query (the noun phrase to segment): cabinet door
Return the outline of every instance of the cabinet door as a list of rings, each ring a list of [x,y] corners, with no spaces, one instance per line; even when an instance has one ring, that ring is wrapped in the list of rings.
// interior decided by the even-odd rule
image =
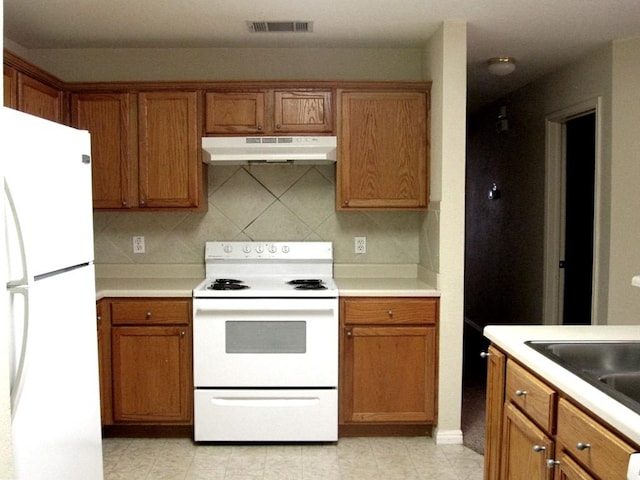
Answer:
[[[115,422],[146,422],[155,423],[174,422],[181,423],[189,422],[191,417],[192,393],[190,359],[190,331],[187,326],[163,327],[135,327],[113,327],[112,332],[113,398],[114,418]]]
[[[10,108],[17,109],[17,70],[12,67],[4,65],[3,70],[4,106]]]
[[[559,462],[557,466],[557,473],[554,480],[597,480],[584,470],[568,456],[563,451],[558,457]]]
[[[262,133],[266,130],[265,121],[265,92],[208,92],[205,97],[206,112],[205,129],[206,133],[248,134],[255,133]]]
[[[500,460],[502,456],[501,444],[503,411],[504,400],[506,359],[505,355],[494,347],[490,347],[488,351],[489,355],[486,357],[488,362],[487,373],[486,406],[485,461],[485,480],[499,480],[500,468]]]
[[[340,96],[339,118],[340,156],[337,184],[337,209],[423,209],[427,207],[428,167],[428,109],[427,94],[423,92],[342,92]]]
[[[417,423],[433,421],[435,416],[435,327],[373,327],[359,326],[353,327],[348,325],[344,328],[343,349],[343,373],[341,395],[342,418],[344,422],[378,423],[409,422]]]
[[[547,460],[553,460],[554,450],[554,442],[548,437],[511,403],[506,403],[504,411],[503,442],[501,473],[501,480],[552,480],[554,473],[554,469],[548,467]]]
[[[274,132],[291,133],[325,133],[333,131],[333,112],[330,91],[276,91],[274,93]]]
[[[19,72],[18,75],[18,110],[59,123],[63,121],[62,101],[63,97],[63,92]]]
[[[97,319],[99,372],[100,396],[102,425],[113,424],[112,404],[111,400],[112,396],[111,369],[111,342],[109,314],[109,310],[107,300],[101,300],[96,303]]]
[[[135,168],[136,150],[130,122],[131,99],[128,93],[78,93],[71,96],[71,120],[74,127],[88,130],[91,135],[93,198],[94,208],[128,208],[132,206],[131,199],[133,197],[131,177],[133,168]]]
[[[144,92],[139,94],[139,207],[197,207],[199,203],[199,193],[202,171],[198,122],[197,92]]]

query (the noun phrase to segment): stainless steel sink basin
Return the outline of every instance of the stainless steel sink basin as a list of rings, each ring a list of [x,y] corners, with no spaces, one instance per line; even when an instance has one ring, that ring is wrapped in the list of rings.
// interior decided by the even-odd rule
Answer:
[[[636,412],[640,414],[640,342],[618,341],[584,341],[566,342],[544,341],[528,341],[527,345],[583,379]]]

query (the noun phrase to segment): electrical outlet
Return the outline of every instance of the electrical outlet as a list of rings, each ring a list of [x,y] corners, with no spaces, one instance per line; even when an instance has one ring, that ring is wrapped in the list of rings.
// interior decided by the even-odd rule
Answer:
[[[143,236],[134,236],[133,239],[133,253],[136,254],[144,254],[145,252],[145,237]]]
[[[354,237],[355,245],[355,253],[358,254],[365,254],[366,252],[366,237]]]

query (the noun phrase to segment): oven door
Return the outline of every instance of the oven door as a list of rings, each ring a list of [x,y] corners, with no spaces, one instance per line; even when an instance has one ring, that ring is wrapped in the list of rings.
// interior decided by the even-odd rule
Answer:
[[[338,298],[242,298],[230,299],[194,298],[194,386],[198,388],[253,387],[321,387],[336,388],[338,381]]]

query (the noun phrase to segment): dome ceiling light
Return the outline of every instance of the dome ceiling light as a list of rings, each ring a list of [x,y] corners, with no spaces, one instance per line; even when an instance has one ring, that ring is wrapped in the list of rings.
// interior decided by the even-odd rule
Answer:
[[[492,74],[498,76],[503,76],[511,74],[516,68],[516,63],[514,57],[503,56],[501,57],[495,57],[488,60],[488,71]]]

